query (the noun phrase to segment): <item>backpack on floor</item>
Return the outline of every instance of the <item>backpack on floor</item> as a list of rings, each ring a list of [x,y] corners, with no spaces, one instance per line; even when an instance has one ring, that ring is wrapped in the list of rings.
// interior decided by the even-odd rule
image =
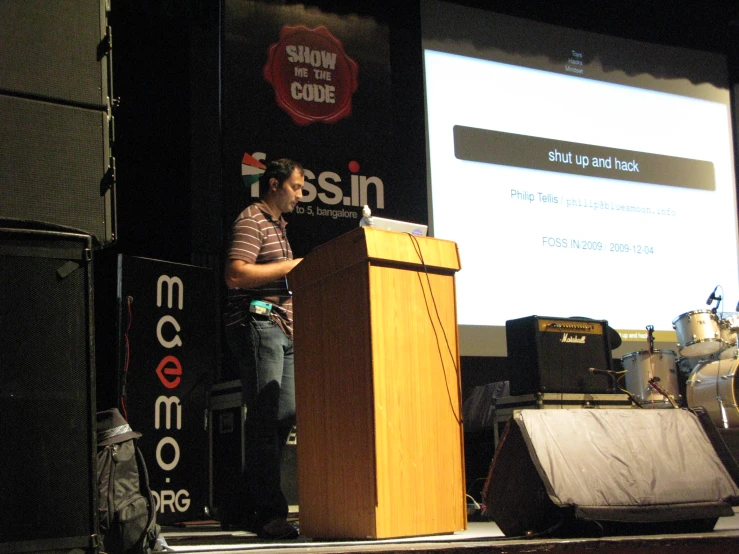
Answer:
[[[160,548],[159,537],[159,527],[156,523],[155,503],[150,487],[145,461],[137,443],[141,434],[133,431],[116,408],[97,413],[97,478],[100,551],[112,554],[148,554]]]

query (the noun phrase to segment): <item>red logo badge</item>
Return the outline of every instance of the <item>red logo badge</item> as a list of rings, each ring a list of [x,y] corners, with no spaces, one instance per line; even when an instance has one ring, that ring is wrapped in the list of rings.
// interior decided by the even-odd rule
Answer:
[[[159,378],[161,383],[167,388],[171,389],[175,388],[180,384],[182,372],[182,366],[179,360],[174,356],[169,355],[163,358],[156,369],[156,373]],[[175,376],[172,380],[167,376]]]
[[[345,53],[342,43],[323,25],[313,29],[300,25],[282,27],[280,40],[269,48],[268,59],[264,69],[265,79],[274,87],[277,104],[290,115],[297,125],[306,125],[316,121],[334,123],[350,115],[352,95],[358,89],[358,64]]]

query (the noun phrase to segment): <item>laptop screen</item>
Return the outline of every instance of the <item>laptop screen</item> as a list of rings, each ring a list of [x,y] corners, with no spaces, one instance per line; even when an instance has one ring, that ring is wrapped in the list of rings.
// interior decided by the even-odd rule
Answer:
[[[428,226],[426,225],[403,221],[383,218],[373,216],[370,219],[370,226],[377,229],[391,231],[407,233],[418,236],[427,236]]]

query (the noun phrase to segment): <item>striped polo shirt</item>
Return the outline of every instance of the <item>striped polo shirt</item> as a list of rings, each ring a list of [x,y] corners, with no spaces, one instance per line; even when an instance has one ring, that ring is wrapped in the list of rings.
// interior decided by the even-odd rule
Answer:
[[[231,242],[228,252],[228,258],[242,260],[248,263],[264,264],[294,258],[285,231],[287,223],[284,218],[274,219],[268,207],[260,201],[249,206],[237,217],[232,227]],[[286,280],[282,278],[272,283],[268,283],[260,287],[251,289],[241,288],[229,288],[225,319],[226,326],[237,324],[246,319],[249,313],[249,305],[252,300],[261,300],[273,304],[272,313],[276,322],[289,339],[293,339],[293,311],[292,298],[286,294]]]

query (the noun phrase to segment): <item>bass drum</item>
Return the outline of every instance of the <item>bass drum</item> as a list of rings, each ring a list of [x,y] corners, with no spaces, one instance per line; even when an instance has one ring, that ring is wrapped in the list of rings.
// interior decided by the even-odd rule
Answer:
[[[676,371],[676,355],[674,351],[668,350],[653,350],[651,357],[648,351],[633,352],[625,355],[622,359],[623,368],[627,371],[625,378],[627,390],[634,395],[639,405],[645,408],[673,408],[672,403],[649,384],[651,377],[657,381],[657,386],[673,397],[679,396],[678,378]]]
[[[735,376],[739,363],[738,359],[720,359],[703,361],[696,366],[686,383],[686,395],[689,408],[703,407],[708,413],[717,427],[722,428],[732,428],[739,427],[739,409],[737,405],[737,380]]]

